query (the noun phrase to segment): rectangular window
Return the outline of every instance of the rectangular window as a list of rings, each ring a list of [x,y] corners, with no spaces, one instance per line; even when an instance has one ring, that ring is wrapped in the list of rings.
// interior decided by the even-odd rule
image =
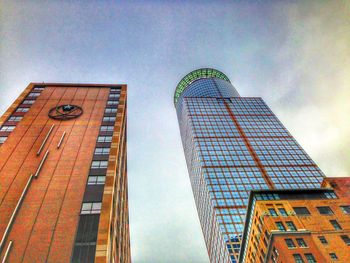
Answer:
[[[3,136],[1,136],[0,139],[0,144],[3,144],[7,139],[7,137]]]
[[[100,129],[100,131],[114,131],[114,126],[101,126]]]
[[[285,231],[286,230],[282,222],[275,222],[276,225],[278,230],[283,231]]]
[[[91,169],[92,167],[92,169],[107,168],[108,164],[108,161],[92,161]]]
[[[116,118],[117,117],[103,117],[103,122],[115,122]]]
[[[120,96],[120,94],[116,93],[111,93],[113,94],[109,94],[109,98],[119,98]]]
[[[296,240],[298,244],[299,247],[306,248],[307,246],[307,245],[303,238],[297,238]]]
[[[42,91],[46,88],[42,87],[34,87],[34,89],[32,90],[37,91]]]
[[[340,207],[344,214],[346,214],[350,215],[350,205],[346,205],[344,206],[340,206]]]
[[[112,140],[112,136],[98,136],[98,142],[111,142]]]
[[[304,254],[306,258],[308,263],[316,263],[317,262],[314,256],[310,253],[305,253],[307,254]]]
[[[117,109],[115,108],[106,108],[105,111],[105,113],[116,113],[117,111]]]
[[[110,152],[110,148],[105,147],[103,148],[96,148],[94,154],[99,155],[108,155]]]
[[[309,210],[305,207],[293,207],[293,209],[297,215],[310,215],[310,214]]]
[[[86,202],[82,204],[81,213],[82,214],[100,214],[101,210],[102,203],[100,202]]]
[[[88,179],[88,185],[101,185],[105,184],[105,176],[89,176]]]
[[[333,260],[338,260],[338,258],[336,254],[337,253],[329,253],[330,258]]]
[[[293,254],[294,262],[297,263],[304,263],[304,262],[300,254]]]
[[[35,100],[25,100],[24,99],[23,104],[34,104]]]
[[[29,95],[27,96],[31,98],[40,96],[40,93],[34,92],[32,92],[28,94]]]
[[[280,215],[285,217],[288,216],[288,215],[285,209],[283,208],[278,208]]]
[[[336,231],[337,230],[341,230],[342,228],[339,223],[335,220],[330,220],[330,222]]]
[[[322,244],[328,244],[328,242],[324,236],[318,236],[319,239]]]
[[[107,105],[118,105],[119,102],[117,101],[107,101]]]
[[[286,224],[288,228],[288,230],[295,231],[297,230],[293,222],[291,221],[286,221]]]
[[[16,126],[2,126],[0,130],[1,131],[6,132],[10,132],[14,130]]]
[[[344,244],[348,244],[346,245],[350,246],[350,239],[348,235],[341,235],[342,240],[346,243]]]
[[[17,112],[28,112],[29,110],[29,108],[25,108],[19,107],[21,108],[17,108],[16,111]]]
[[[296,247],[292,239],[285,239],[286,244],[288,248],[295,248]]]
[[[21,116],[12,116],[7,120],[9,121],[16,122],[20,122],[18,121],[22,120],[23,117]]]
[[[275,217],[278,216],[275,210],[276,209],[270,208],[268,210],[271,216]]]
[[[317,207],[318,210],[321,215],[332,215],[334,214],[330,207],[326,206],[321,206],[323,207]]]

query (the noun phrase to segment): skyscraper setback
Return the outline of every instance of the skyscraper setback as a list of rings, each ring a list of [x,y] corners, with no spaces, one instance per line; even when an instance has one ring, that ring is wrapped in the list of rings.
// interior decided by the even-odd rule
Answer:
[[[177,113],[184,150],[192,187],[199,216],[208,252],[211,262],[237,262],[239,253],[250,190],[269,189],[297,189],[320,188],[324,175],[316,165],[285,128],[261,98],[253,97],[241,97],[232,85],[226,75],[214,69],[205,68],[196,70],[186,75],[179,83],[175,91],[174,101]]]
[[[2,262],[130,262],[126,157],[126,85],[108,85],[31,83],[0,119],[0,258]]]

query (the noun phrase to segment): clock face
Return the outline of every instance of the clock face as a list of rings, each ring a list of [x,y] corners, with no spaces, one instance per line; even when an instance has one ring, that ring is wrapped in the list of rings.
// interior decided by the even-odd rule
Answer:
[[[57,120],[68,120],[72,119],[77,118],[83,114],[83,111],[81,107],[75,105],[69,104],[65,104],[67,105],[60,105],[56,107],[51,109],[48,114],[50,118]]]

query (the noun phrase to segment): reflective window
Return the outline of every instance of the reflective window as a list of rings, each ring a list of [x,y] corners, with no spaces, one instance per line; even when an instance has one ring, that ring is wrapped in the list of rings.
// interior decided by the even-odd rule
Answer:
[[[100,148],[96,148],[94,154],[99,155],[108,155],[110,152],[110,148],[106,147],[98,147]]]
[[[29,108],[26,108],[20,107],[16,109],[16,112],[28,112],[29,110]]]
[[[95,169],[102,168],[107,168],[108,164],[108,161],[92,161],[92,163],[91,168]]]
[[[101,126],[100,129],[102,131],[114,131],[114,126]]]
[[[10,117],[9,117],[8,121],[17,122],[21,121],[23,117],[21,116],[12,116]]]
[[[0,139],[0,144],[3,144],[7,139],[7,137],[3,136],[1,136]]]
[[[100,214],[101,210],[102,203],[100,202],[85,202],[82,204],[81,213],[82,214]]]
[[[10,132],[14,130],[16,126],[2,126],[0,130],[1,131],[6,132]]]
[[[350,205],[345,205],[347,206],[340,206],[340,207],[344,214],[346,214],[350,215]]]
[[[286,244],[288,248],[295,248],[296,247],[292,239],[285,239]]]
[[[330,207],[326,206],[322,206],[324,207],[317,207],[318,210],[320,214],[325,215],[332,215],[334,214]]]
[[[111,142],[112,140],[112,136],[98,136],[98,142]]]
[[[88,179],[88,185],[101,185],[105,184],[105,176],[89,176]]]

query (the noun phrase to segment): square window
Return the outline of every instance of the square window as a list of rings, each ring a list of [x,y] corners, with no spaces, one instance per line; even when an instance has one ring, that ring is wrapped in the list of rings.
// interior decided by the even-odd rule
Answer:
[[[338,260],[338,258],[336,254],[337,253],[329,253],[330,258],[333,260]]]
[[[328,244],[328,242],[324,236],[318,236],[319,239],[322,244]]]
[[[307,254],[304,254],[306,258],[308,263],[316,263],[317,262],[314,256],[310,253],[305,253]]]
[[[282,222],[275,222],[276,226],[277,226],[278,230],[283,231],[285,231],[286,230]]]
[[[294,231],[296,231],[297,230],[293,222],[291,221],[286,221],[287,226],[289,230]]]
[[[297,238],[296,240],[298,244],[299,247],[306,248],[307,246],[307,245],[303,238]]]
[[[271,216],[275,217],[278,216],[275,210],[276,209],[270,208],[268,210]]]
[[[292,239],[285,239],[285,241],[287,245],[288,248],[296,248],[296,247]]]
[[[293,254],[294,262],[297,263],[304,263],[304,260],[303,260],[301,255],[299,254]]]
[[[285,209],[283,208],[278,208],[279,212],[281,215],[282,216],[287,217],[285,216],[289,216],[288,215]]]

